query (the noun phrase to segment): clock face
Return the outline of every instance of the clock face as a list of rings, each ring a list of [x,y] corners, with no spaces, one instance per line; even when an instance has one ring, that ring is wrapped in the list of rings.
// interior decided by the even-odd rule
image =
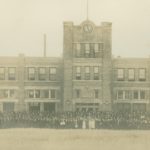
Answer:
[[[85,24],[83,27],[84,32],[89,33],[91,33],[93,30],[93,28],[91,24]]]

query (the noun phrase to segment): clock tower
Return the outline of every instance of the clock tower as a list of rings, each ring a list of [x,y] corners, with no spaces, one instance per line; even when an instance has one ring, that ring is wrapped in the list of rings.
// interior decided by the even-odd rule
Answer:
[[[106,111],[111,111],[111,68],[112,60],[111,53],[112,43],[111,35],[111,31],[112,24],[109,22],[102,22],[100,26],[95,25],[92,21],[87,20],[78,25],[74,25],[73,22],[64,22],[64,41],[63,45],[64,45],[63,49],[64,65],[64,91],[63,102],[65,111],[74,111],[78,110],[87,111],[93,110]]]

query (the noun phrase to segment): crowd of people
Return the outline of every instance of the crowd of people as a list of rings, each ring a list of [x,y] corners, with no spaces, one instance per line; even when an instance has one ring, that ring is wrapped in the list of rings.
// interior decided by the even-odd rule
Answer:
[[[64,112],[58,113],[42,112],[44,113],[38,112],[6,112],[0,113],[0,128],[44,128],[63,129],[150,129],[150,114],[145,112],[134,112],[130,113],[126,112],[98,112],[100,111],[94,112],[95,111],[91,112],[78,111],[76,112]]]

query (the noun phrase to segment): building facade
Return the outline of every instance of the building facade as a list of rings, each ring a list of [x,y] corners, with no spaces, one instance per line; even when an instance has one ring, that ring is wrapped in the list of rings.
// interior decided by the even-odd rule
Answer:
[[[40,111],[42,112],[47,111],[51,112],[83,110],[88,111],[96,110],[101,111],[116,111],[120,110],[131,111],[150,111],[150,58],[112,58],[112,24],[109,22],[102,22],[101,25],[97,26],[92,22],[87,20],[78,25],[74,25],[73,22],[64,22],[64,29],[63,58],[37,57],[26,57],[23,55],[19,55],[19,57],[0,57],[0,111]]]

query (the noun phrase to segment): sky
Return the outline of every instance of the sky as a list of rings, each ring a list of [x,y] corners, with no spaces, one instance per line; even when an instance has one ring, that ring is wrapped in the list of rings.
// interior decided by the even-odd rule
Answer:
[[[76,25],[81,24],[86,18],[86,0],[0,0],[0,56],[18,56],[19,53],[23,53],[27,56],[43,56],[43,34],[46,33],[47,37],[47,56],[53,57],[58,57],[62,56],[63,46],[63,21],[72,21]],[[124,57],[150,57],[150,0],[89,0],[89,19],[99,26],[103,21],[112,22],[112,53],[115,57],[119,56]]]

